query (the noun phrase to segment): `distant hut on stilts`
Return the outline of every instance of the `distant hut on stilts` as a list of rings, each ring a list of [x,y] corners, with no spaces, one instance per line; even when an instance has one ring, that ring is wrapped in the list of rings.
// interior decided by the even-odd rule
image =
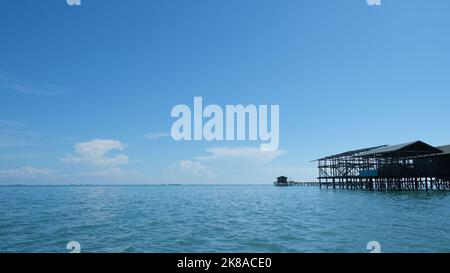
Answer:
[[[277,186],[286,186],[290,185],[288,183],[288,178],[285,176],[279,176],[278,178],[277,176],[277,181],[273,183]]]

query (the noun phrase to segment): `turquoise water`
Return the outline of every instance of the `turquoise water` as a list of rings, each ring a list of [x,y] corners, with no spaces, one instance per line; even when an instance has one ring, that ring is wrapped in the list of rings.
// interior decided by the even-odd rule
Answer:
[[[446,192],[411,192],[395,193],[321,189],[314,187],[277,187],[269,186],[66,186],[0,187],[0,252],[67,252],[66,245],[72,239],[80,243],[82,252],[366,252],[367,241],[380,241],[382,252],[450,252],[450,194]]]

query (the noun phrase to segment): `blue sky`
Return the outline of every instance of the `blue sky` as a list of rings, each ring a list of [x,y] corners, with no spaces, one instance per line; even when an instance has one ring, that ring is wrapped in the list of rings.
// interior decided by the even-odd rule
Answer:
[[[449,116],[450,86],[450,2],[446,0],[382,0],[382,6],[368,6],[365,0],[330,1],[268,0],[179,0],[131,1],[82,0],[82,6],[68,6],[64,0],[38,1],[10,1],[0,2],[0,183],[55,184],[80,183],[119,184],[161,183],[268,183],[283,174],[298,180],[315,178],[318,172],[310,161],[324,155],[362,147],[422,140],[434,145],[450,144]],[[259,151],[259,141],[176,142],[167,136],[174,119],[170,117],[171,108],[178,103],[192,105],[194,96],[202,96],[205,104],[255,104],[280,105],[280,145],[278,151],[269,153]]]

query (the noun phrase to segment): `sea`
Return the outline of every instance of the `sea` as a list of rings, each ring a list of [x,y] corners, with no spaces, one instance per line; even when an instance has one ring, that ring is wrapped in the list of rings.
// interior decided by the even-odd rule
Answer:
[[[71,252],[74,241],[79,252],[277,252],[326,253],[331,252],[346,253],[350,252],[365,253],[373,251],[375,243],[378,252],[450,252],[450,192],[384,192],[356,190],[330,189],[303,186],[281,187],[270,185],[146,185],[142,186],[0,186],[0,252]]]

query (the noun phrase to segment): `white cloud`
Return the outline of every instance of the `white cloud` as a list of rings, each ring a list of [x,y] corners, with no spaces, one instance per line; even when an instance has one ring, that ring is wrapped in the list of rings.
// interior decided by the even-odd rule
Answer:
[[[203,164],[201,162],[188,160],[181,160],[172,164],[169,168],[170,172],[185,175],[197,177],[212,177],[213,173],[211,167]]]
[[[143,135],[144,140],[145,139],[152,140],[156,140],[161,138],[170,137],[170,135],[169,133],[159,132],[150,132]]]
[[[169,168],[172,176],[179,182],[212,183],[265,183],[269,182],[277,176],[276,173],[269,170],[273,167],[272,161],[287,152],[282,150],[274,151],[262,151],[257,147],[239,147],[235,148],[227,147],[217,147],[205,149],[210,155],[202,156],[198,156],[191,160],[181,160],[174,163]],[[206,178],[203,180],[193,180],[196,178]]]
[[[119,154],[114,156],[107,156],[111,151],[122,150],[125,148],[125,144],[119,141],[115,140],[107,140],[96,139],[89,141],[75,144],[75,155],[69,154],[62,158],[62,161],[66,162],[75,163],[86,163],[91,164],[97,166],[111,166],[127,164],[129,163],[129,159],[127,155],[123,154]]]
[[[81,0],[66,0],[66,3],[70,6],[81,6]]]
[[[13,178],[36,178],[45,177],[54,174],[55,172],[48,169],[42,168],[36,168],[28,166],[26,166],[16,169],[12,169],[0,170],[0,177]]]

